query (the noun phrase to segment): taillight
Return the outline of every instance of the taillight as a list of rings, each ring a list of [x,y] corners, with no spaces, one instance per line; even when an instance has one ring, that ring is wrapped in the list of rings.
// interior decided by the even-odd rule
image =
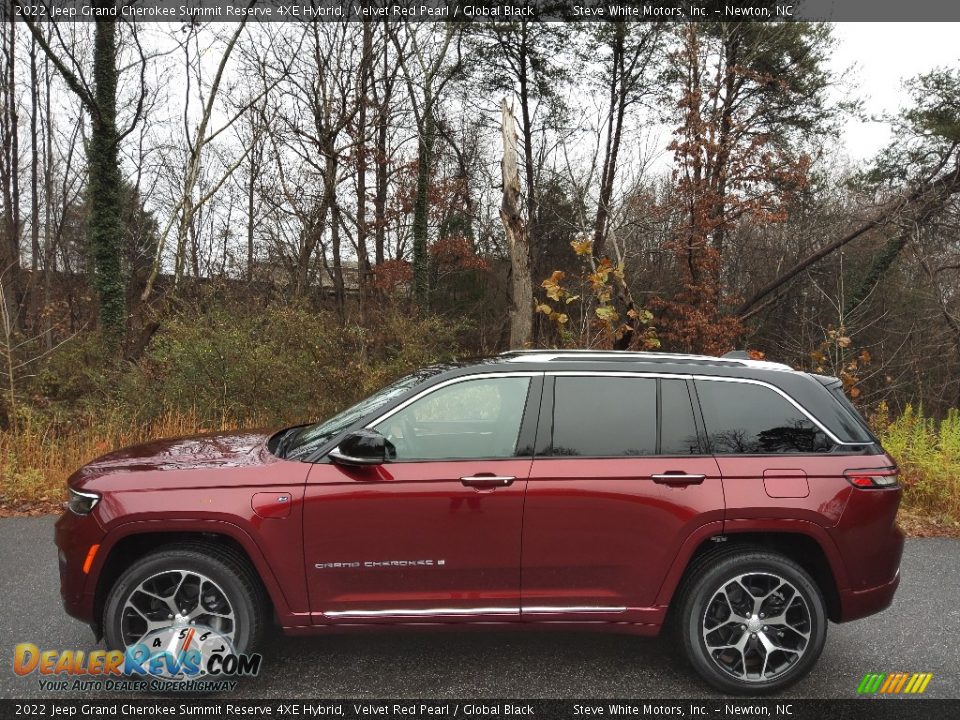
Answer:
[[[845,475],[849,482],[856,487],[867,489],[882,489],[896,487],[898,483],[898,470],[895,468],[870,469],[850,470],[846,471]]]

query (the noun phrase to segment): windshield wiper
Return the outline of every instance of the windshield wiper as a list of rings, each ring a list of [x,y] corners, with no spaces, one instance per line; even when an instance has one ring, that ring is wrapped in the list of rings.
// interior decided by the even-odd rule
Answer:
[[[286,451],[290,444],[290,442],[302,426],[293,426],[283,431],[281,436],[278,441],[276,451],[277,457],[286,458]]]

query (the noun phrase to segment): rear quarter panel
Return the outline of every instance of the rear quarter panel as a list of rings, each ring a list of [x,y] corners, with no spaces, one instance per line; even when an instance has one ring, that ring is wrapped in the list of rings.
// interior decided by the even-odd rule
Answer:
[[[903,539],[895,521],[902,491],[898,488],[888,490],[854,488],[844,475],[848,470],[889,468],[895,464],[887,455],[851,455],[717,457],[723,479],[726,504],[726,532],[771,530],[803,532],[814,537],[823,549],[832,568],[839,590],[858,590],[890,582],[896,575],[902,550]],[[771,476],[789,478],[782,487],[794,487],[799,474],[805,474],[809,493],[803,497],[771,497]]]

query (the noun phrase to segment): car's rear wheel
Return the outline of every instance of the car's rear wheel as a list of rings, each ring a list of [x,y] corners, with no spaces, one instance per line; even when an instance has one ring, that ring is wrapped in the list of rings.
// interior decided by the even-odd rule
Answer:
[[[260,638],[265,624],[266,599],[259,581],[244,559],[229,549],[214,545],[185,544],[168,546],[139,559],[123,572],[109,592],[104,607],[103,624],[106,643],[110,648],[123,649],[169,627],[209,627],[230,641],[237,653],[252,652]]]
[[[758,551],[728,554],[700,568],[688,585],[683,595],[679,627],[685,652],[697,672],[716,688],[728,693],[753,694],[775,691],[794,683],[806,674],[817,660],[825,643],[827,618],[822,594],[810,575],[793,561],[781,555]]]

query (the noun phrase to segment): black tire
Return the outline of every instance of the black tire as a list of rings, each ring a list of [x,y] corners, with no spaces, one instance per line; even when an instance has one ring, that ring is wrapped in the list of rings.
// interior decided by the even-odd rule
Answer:
[[[268,620],[268,601],[260,580],[242,555],[228,547],[204,543],[180,543],[163,547],[138,559],[121,574],[110,590],[105,603],[102,621],[106,646],[111,649],[123,650],[125,646],[121,625],[122,612],[127,599],[142,582],[161,573],[180,570],[204,575],[220,587],[232,608],[235,620],[233,644],[238,654],[255,652]]]
[[[681,595],[676,625],[685,654],[699,675],[714,687],[726,693],[744,695],[764,694],[780,690],[796,682],[809,672],[821,653],[826,640],[827,620],[825,605],[821,591],[807,572],[795,562],[781,555],[771,552],[730,548],[705,558],[694,567]],[[762,622],[760,612],[751,613],[746,625],[736,620],[756,597],[761,596],[771,587],[782,588],[775,591],[761,608],[768,608],[764,615],[780,612],[776,617],[787,617],[800,629],[807,628],[806,636],[788,624],[767,626],[769,631],[754,626]],[[771,653],[769,664],[766,660],[768,641],[776,641],[778,646],[792,646],[794,650],[776,650]],[[743,643],[743,649],[708,649],[707,637],[713,644],[724,646]],[[783,585],[775,585],[777,578],[792,585],[795,596]],[[739,577],[750,587],[731,585]],[[727,588],[727,595],[719,595],[721,588]],[[725,608],[735,608],[725,617]]]

